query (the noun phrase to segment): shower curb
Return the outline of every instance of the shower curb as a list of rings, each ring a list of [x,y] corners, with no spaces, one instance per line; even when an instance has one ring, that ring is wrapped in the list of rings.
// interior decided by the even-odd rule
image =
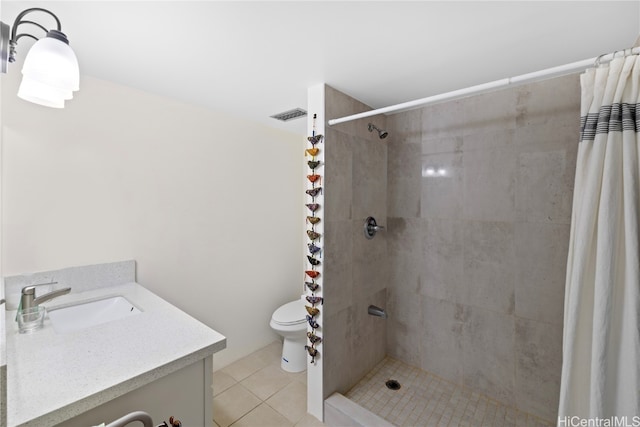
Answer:
[[[324,401],[324,423],[331,427],[368,427],[372,426],[381,427],[395,427],[395,426],[377,415],[371,412],[339,393],[334,393]]]

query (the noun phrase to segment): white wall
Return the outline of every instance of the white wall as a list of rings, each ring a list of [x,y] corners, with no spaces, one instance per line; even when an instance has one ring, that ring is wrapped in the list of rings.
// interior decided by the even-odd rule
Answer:
[[[81,90],[63,111],[32,105],[16,97],[20,69],[15,68],[2,78],[2,270],[5,275],[128,259],[138,260],[138,282],[228,337],[228,348],[216,356],[215,365],[217,369],[278,338],[267,325],[273,310],[286,301],[298,298],[303,289],[301,261],[303,185],[300,172],[303,161],[303,137],[86,76],[82,79]]]
[[[6,427],[6,392],[7,386],[6,377],[6,348],[5,309],[6,305],[0,303],[0,427]],[[2,89],[0,84],[0,127],[1,125],[2,110],[1,107],[2,104],[1,99]],[[4,290],[2,286],[0,286],[0,299],[4,299]],[[1,157],[2,136],[0,132],[0,165],[1,163]],[[2,276],[2,265],[0,261],[0,276]],[[0,218],[2,205],[0,196]],[[1,226],[0,228],[0,242],[2,237]],[[1,187],[1,173],[0,175],[0,189]],[[1,258],[1,244],[0,246],[0,260]],[[0,10],[2,5],[0,1]]]

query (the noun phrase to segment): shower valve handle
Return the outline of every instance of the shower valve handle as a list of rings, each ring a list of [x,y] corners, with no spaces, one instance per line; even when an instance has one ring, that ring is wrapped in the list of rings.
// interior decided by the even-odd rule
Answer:
[[[377,224],[376,220],[372,217],[368,217],[365,221],[364,228],[364,233],[366,238],[368,239],[372,239],[378,231],[381,231],[385,229],[385,227]]]

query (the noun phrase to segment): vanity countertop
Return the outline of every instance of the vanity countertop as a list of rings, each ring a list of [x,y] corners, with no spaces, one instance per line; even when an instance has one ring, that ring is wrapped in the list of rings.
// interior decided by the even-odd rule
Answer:
[[[19,334],[15,318],[16,310],[6,311],[7,364],[10,368],[7,373],[7,425],[11,427],[25,424],[49,426],[62,422],[218,352],[226,347],[226,338],[136,283],[127,283],[63,296],[42,305],[52,308],[71,303],[119,295],[123,296],[143,312],[138,314],[86,329],[68,333],[59,333],[54,330],[49,319],[45,319],[43,328],[31,334]]]

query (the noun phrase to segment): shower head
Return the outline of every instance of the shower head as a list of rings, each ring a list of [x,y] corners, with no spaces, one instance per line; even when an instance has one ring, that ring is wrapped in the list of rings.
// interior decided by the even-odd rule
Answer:
[[[380,139],[384,139],[388,136],[388,132],[384,130],[381,130],[371,123],[370,124],[369,122],[368,127],[369,132],[373,132],[373,130],[376,130],[378,132],[379,136]]]

